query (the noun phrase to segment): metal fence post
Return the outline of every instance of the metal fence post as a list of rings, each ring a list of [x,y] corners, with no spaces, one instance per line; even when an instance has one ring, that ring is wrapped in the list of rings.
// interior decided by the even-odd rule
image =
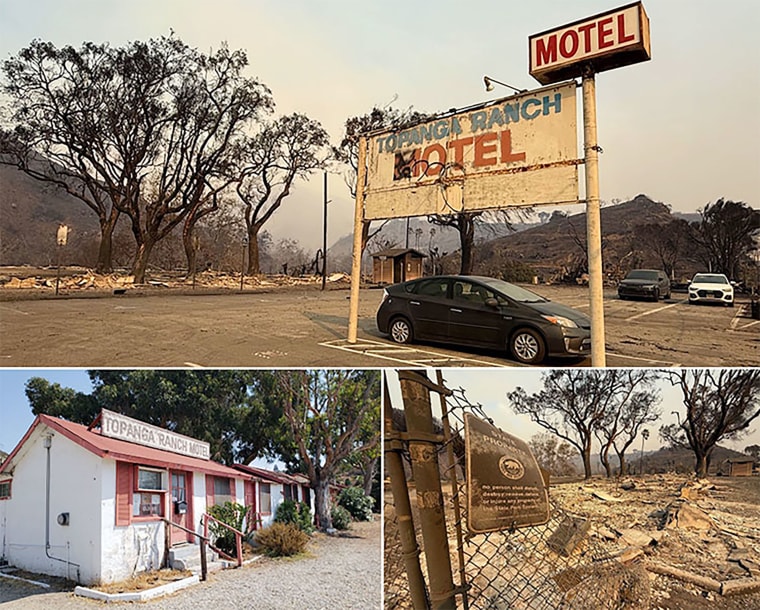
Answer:
[[[415,610],[426,610],[428,606],[424,580],[419,559],[420,552],[417,542],[406,477],[401,456],[402,446],[402,441],[395,437],[392,421],[392,409],[387,382],[384,382],[384,407],[385,429],[384,455],[386,467],[390,477],[391,487],[396,515],[398,519],[399,537],[403,554],[412,603]]]
[[[427,562],[431,607],[435,610],[456,610],[455,592],[450,559],[437,450],[443,438],[434,433],[429,388],[432,384],[423,372],[413,371],[400,371],[399,378],[404,405],[412,466],[416,489],[417,505],[419,509],[424,550]]]

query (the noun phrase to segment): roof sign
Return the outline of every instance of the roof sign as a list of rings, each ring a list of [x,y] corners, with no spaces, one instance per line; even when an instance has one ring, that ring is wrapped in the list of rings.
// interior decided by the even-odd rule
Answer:
[[[113,438],[192,457],[210,460],[210,445],[205,442],[148,424],[102,408],[101,413],[101,434]]]

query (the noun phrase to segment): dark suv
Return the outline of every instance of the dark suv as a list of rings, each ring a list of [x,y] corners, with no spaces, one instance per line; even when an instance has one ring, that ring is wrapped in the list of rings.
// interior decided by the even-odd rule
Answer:
[[[666,299],[670,298],[671,294],[671,287],[669,278],[664,271],[647,269],[635,269],[630,271],[625,278],[618,285],[618,295],[620,299],[635,298],[643,298],[657,302],[662,297]]]

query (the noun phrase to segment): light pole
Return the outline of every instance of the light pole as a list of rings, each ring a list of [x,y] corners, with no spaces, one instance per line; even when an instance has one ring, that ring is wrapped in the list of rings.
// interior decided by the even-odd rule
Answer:
[[[322,276],[321,291],[325,290],[326,281],[327,245],[327,212],[329,200],[328,199],[328,175],[326,170],[323,175],[324,176],[323,187],[323,236],[322,259]]]
[[[643,455],[644,445],[645,441],[649,439],[649,431],[646,429],[642,429],[642,441],[640,459],[640,475],[643,475]]]
[[[245,271],[245,261],[246,247],[248,244],[248,237],[244,236],[242,240],[242,262],[241,267],[240,288],[240,292],[244,291],[243,290]]]

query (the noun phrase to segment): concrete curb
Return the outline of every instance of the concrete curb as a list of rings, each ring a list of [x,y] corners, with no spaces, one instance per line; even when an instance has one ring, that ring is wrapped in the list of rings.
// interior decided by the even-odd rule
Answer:
[[[138,592],[130,593],[126,593],[110,594],[85,587],[77,586],[74,591],[75,595],[91,598],[108,603],[128,601],[137,601],[139,602],[170,594],[187,587],[199,583],[199,577],[195,575],[181,580]]]

